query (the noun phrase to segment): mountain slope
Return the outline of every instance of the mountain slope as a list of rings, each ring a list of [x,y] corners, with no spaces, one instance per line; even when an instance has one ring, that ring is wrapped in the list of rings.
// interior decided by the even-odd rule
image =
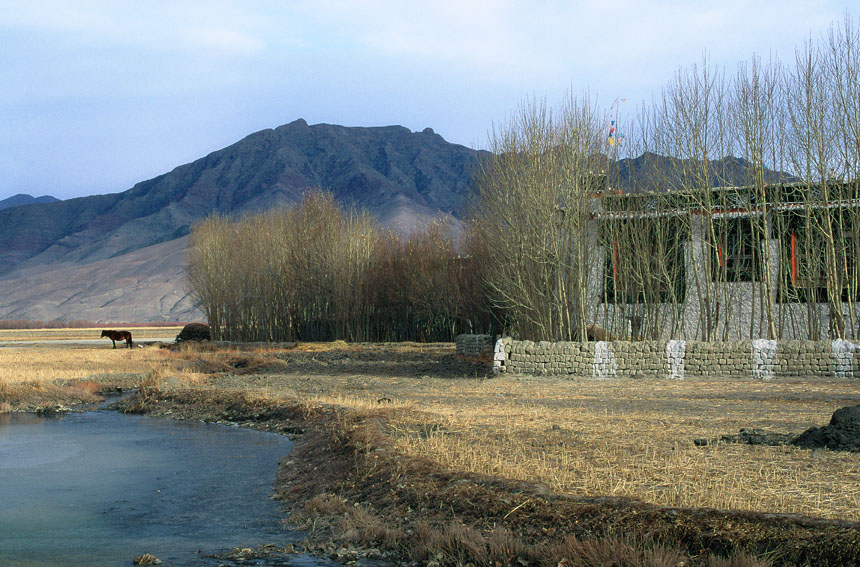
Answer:
[[[61,263],[37,266],[15,271],[11,277],[0,278],[0,318],[13,320],[22,319],[50,321],[71,319],[99,322],[112,322],[187,321],[203,318],[186,290],[184,270],[187,245],[187,236],[138,250],[121,256],[80,265]]]
[[[38,197],[34,197],[27,194],[17,194],[0,201],[0,209],[35,204],[55,202],[60,200],[54,197],[46,195]]]
[[[403,127],[351,128],[323,124],[311,126],[300,120],[275,129],[257,132],[228,147],[151,180],[145,181],[122,193],[93,196],[46,204],[0,210],[0,274],[23,268],[57,262],[79,263],[106,259],[186,235],[194,222],[212,213],[238,214],[296,202],[308,188],[330,189],[341,203],[361,205],[385,223],[399,218],[407,230],[440,213],[457,214],[480,152],[449,143],[429,129],[416,134]]]
[[[407,232],[441,214],[458,216],[475,167],[487,154],[447,142],[430,129],[414,133],[404,127],[352,128],[323,124],[310,126],[299,120],[280,127],[257,132],[230,146],[122,192],[0,210],[0,319],[86,319],[96,321],[188,320],[202,317],[185,293],[184,250],[191,224],[213,213],[235,215],[295,203],[309,188],[331,190],[341,204],[361,206],[388,225]]]
[[[691,166],[691,162],[647,152],[635,158],[627,158],[608,164],[608,168],[614,168],[611,178],[616,179],[620,189],[626,192],[663,191],[685,186],[690,181],[684,177],[697,169]],[[729,156],[710,162],[707,169],[707,182],[710,187],[727,186],[742,186],[751,184],[753,169],[752,165],[744,159]],[[783,172],[767,169],[763,169],[763,178],[765,183],[774,183],[796,181],[795,177]]]

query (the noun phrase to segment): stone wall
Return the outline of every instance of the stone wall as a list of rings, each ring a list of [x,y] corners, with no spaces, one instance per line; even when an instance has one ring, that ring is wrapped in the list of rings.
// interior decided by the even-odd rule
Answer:
[[[492,358],[494,351],[494,344],[493,337],[489,335],[462,334],[455,337],[456,349],[456,355],[469,358]]]
[[[749,341],[712,342],[675,340],[671,341],[553,342],[516,341],[510,338],[502,338],[495,342],[492,352],[495,372],[539,376],[572,376],[606,378],[640,376],[682,379],[686,377],[750,377],[763,380],[793,376],[832,378],[847,378],[860,377],[860,356],[854,357],[860,345],[846,340],[824,341],[780,341],[761,339]],[[476,356],[470,352],[484,352],[483,345],[492,344],[490,335],[462,335],[457,337],[457,353],[466,356]]]

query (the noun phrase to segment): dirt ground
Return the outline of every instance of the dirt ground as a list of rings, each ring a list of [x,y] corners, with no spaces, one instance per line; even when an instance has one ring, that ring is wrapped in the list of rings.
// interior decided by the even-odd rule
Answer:
[[[794,434],[827,423],[833,410],[860,402],[857,384],[850,380],[702,381],[494,378],[485,362],[458,360],[451,344],[391,344],[177,345],[153,358],[162,362],[121,383],[141,388],[124,409],[180,418],[230,422],[294,435],[298,445],[283,464],[277,491],[320,550],[347,560],[365,553],[429,565],[635,565],[860,565],[860,454],[719,442],[720,437],[749,427]],[[109,373],[89,379],[102,386],[112,385]]]

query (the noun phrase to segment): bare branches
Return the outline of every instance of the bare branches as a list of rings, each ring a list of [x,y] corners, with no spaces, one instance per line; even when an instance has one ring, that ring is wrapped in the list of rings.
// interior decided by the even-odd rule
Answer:
[[[457,333],[488,329],[489,321],[471,259],[458,256],[455,228],[438,221],[407,238],[385,231],[363,211],[342,211],[330,193],[316,191],[306,194],[302,202],[293,208],[273,211],[233,221],[215,216],[193,227],[188,266],[190,284],[209,320],[214,336],[221,339],[255,341],[332,340],[452,340]]]
[[[189,277],[216,335],[267,340],[318,338],[434,340],[490,327],[490,311],[514,334],[531,339],[586,340],[589,324],[602,324],[616,336],[640,338],[693,337],[708,340],[844,337],[860,335],[860,261],[860,31],[848,17],[820,43],[807,42],[790,66],[755,57],[728,75],[703,56],[701,63],[679,71],[626,131],[624,146],[645,156],[626,197],[614,195],[618,147],[608,145],[608,121],[589,95],[571,96],[556,110],[540,100],[528,99],[491,136],[492,155],[477,176],[474,203],[465,233],[439,222],[406,239],[387,233],[363,213],[340,211],[330,195],[313,192],[298,207],[238,221],[211,218],[193,229]]]
[[[555,115],[543,102],[527,101],[505,126],[495,131],[492,142],[494,157],[478,177],[473,229],[484,244],[483,277],[495,307],[507,315],[514,331],[525,337],[545,339],[585,339],[588,281],[591,276],[590,261],[595,235],[590,236],[587,224],[594,207],[594,198],[605,186],[604,165],[605,125],[593,101],[572,96]]]

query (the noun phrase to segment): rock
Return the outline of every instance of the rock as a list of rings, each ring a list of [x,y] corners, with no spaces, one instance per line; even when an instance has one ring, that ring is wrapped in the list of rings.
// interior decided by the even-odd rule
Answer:
[[[245,561],[258,558],[261,555],[256,551],[249,547],[236,547],[224,556],[224,558],[234,561]]]
[[[134,565],[158,565],[162,564],[162,561],[156,557],[148,553],[134,557],[133,562]]]
[[[72,411],[70,407],[65,406],[61,404],[55,404],[51,405],[46,405],[40,406],[35,409],[35,413],[40,416],[49,416],[54,415],[59,413],[63,413]]]

